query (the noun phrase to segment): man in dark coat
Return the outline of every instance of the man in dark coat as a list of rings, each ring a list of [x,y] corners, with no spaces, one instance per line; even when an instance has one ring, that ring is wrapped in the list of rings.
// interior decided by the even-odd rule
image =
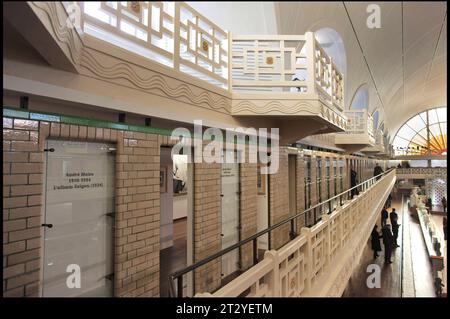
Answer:
[[[386,206],[384,207],[389,208],[391,205],[392,201],[392,197],[391,192],[388,196],[386,203]]]
[[[381,212],[381,227],[384,227],[386,225],[388,217],[389,217],[388,211],[385,209],[387,208],[383,208]]]
[[[393,239],[394,237],[393,247],[399,247],[398,243],[397,245],[398,232],[400,224],[398,224],[398,215],[396,212],[395,208],[393,208],[392,211],[389,216],[392,227]]]
[[[350,173],[351,177],[351,181],[350,185],[352,189],[354,187],[356,186],[358,181],[357,180],[357,175],[356,171],[352,168]],[[351,190],[351,196],[353,199],[354,195],[358,195],[359,193],[357,189],[358,188],[355,188]]]
[[[431,213],[432,209],[432,200],[429,196],[427,199],[427,205],[425,206],[428,206]]]
[[[374,259],[375,259],[379,256],[378,253],[381,249],[380,239],[380,235],[377,230],[378,225],[375,225],[373,230],[371,234],[371,246],[374,253]]]
[[[443,217],[443,225],[444,239],[446,242],[447,238],[447,217]]]
[[[392,263],[391,258],[392,251],[394,239],[389,224],[386,224],[382,229],[382,235],[385,253],[384,254],[385,263],[388,264]]]
[[[379,165],[377,162],[374,168],[374,172],[373,175],[374,177],[383,173],[383,169]],[[379,176],[375,179],[377,180],[381,178],[381,176]]]

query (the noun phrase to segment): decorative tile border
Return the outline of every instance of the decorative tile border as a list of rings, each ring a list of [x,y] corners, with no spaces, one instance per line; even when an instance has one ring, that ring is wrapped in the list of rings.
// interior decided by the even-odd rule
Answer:
[[[167,136],[171,136],[172,130],[161,128],[150,127],[138,125],[134,125],[121,123],[102,120],[92,119],[73,116],[60,115],[52,113],[27,111],[5,106],[3,108],[3,117],[19,118],[37,120],[70,124],[103,128],[118,129],[116,130],[131,131],[145,133],[157,134]],[[204,133],[203,140],[211,140],[211,135],[205,134]],[[251,139],[244,142],[247,144],[251,143]],[[267,144],[266,147],[270,147],[270,144]]]

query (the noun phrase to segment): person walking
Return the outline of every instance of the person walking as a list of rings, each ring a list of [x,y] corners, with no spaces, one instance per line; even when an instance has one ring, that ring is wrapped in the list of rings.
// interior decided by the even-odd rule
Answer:
[[[371,246],[373,251],[374,257],[375,260],[379,255],[378,254],[379,251],[381,251],[380,236],[377,229],[379,225],[375,225],[373,230],[371,234]]]
[[[376,163],[376,166],[375,164],[373,175],[374,177],[377,176],[376,179],[377,180],[378,180],[382,177],[377,175],[379,175],[383,173],[383,170],[379,164],[380,163]]]
[[[388,217],[388,212],[386,208],[383,208],[382,212],[381,210],[381,227],[384,227],[386,225]]]
[[[359,193],[357,189],[358,188],[352,188],[356,186],[358,181],[357,179],[357,175],[356,171],[355,171],[352,166],[350,174],[351,176],[351,185],[350,185],[352,189],[351,190],[351,198],[355,197],[354,196],[354,195],[358,195]]]
[[[393,239],[393,248],[400,247],[397,243],[398,233],[398,229],[399,231],[400,224],[398,224],[398,215],[396,212],[395,208],[393,208],[392,211],[389,216],[392,227]]]
[[[392,200],[392,196],[390,192],[386,201],[385,206],[386,209],[390,207],[391,207]]]
[[[392,263],[391,258],[393,243],[394,238],[390,228],[390,224],[386,224],[382,229],[382,235],[384,247],[384,260],[386,264],[388,264]]]
[[[445,217],[447,216],[443,217],[443,227],[444,239],[446,242],[447,238],[447,217]]]
[[[447,201],[445,196],[443,196],[441,201],[443,208],[443,212],[446,213],[447,213]]]
[[[432,208],[432,201],[431,197],[427,197],[427,201],[426,206],[429,207],[430,212],[431,214]]]

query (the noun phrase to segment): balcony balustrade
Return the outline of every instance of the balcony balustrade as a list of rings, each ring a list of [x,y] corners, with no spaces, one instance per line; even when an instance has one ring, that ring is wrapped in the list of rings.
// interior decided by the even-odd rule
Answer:
[[[373,125],[373,119],[371,115],[364,108],[363,110],[346,110],[344,113],[347,118],[347,124],[345,132],[335,134],[335,144],[345,149],[350,152],[358,151],[366,147],[371,147],[375,145],[375,141]]]
[[[361,256],[374,225],[385,202],[396,181],[395,169],[385,173],[381,179],[375,182],[375,177],[369,180],[370,185],[354,199],[337,208],[333,213],[322,215],[321,221],[309,228],[305,227],[301,229],[301,234],[278,250],[269,250],[265,252],[264,259],[224,286],[213,292],[196,293],[197,297],[235,297],[239,296],[252,297],[337,297],[341,296],[355,268],[359,263]]]
[[[375,133],[375,145],[367,147],[361,149],[361,152],[373,155],[382,156],[386,154],[387,143],[387,139],[383,136],[383,134],[382,130],[378,129],[377,129]]]
[[[256,36],[234,35],[224,30],[183,2],[79,2],[81,11],[81,26],[79,31],[85,43],[100,45],[104,41],[129,52],[165,66],[176,76],[177,71],[195,78],[194,83],[224,96],[230,96],[230,107],[223,108],[233,117],[259,116],[272,118],[274,127],[280,127],[280,134],[286,142],[294,142],[305,136],[316,134],[331,133],[344,131],[347,119],[343,114],[344,104],[344,79],[342,74],[314,37],[314,33],[308,32],[303,35],[272,35]],[[144,85],[141,74],[136,74],[135,82]],[[92,60],[86,55],[85,62]],[[129,72],[123,72],[125,77]]]
[[[229,44],[229,33],[223,30],[184,2],[79,2],[81,10],[81,28],[84,33],[111,43],[122,48],[133,52],[178,71],[185,73],[214,85],[225,89],[229,88],[229,56],[228,52]]]
[[[447,180],[447,167],[415,167],[413,168],[397,168],[396,170],[397,178],[402,179],[433,179],[438,178]]]
[[[313,32],[308,32],[304,35],[274,35],[258,36],[232,35],[218,26],[191,7],[183,2],[79,2],[81,13],[81,28],[82,32],[111,43],[177,70],[191,75],[223,88],[229,88],[236,92],[301,93],[308,96],[319,96],[327,106],[340,111],[344,110],[343,95],[343,76],[330,58],[315,39]],[[230,43],[232,51],[230,55]]]

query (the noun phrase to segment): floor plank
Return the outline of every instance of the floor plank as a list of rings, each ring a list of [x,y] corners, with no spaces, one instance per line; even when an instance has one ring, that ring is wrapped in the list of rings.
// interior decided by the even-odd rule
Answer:
[[[169,297],[169,290],[168,275],[183,268],[187,266],[187,218],[183,218],[174,221],[173,228],[173,246],[160,251],[160,297]]]

